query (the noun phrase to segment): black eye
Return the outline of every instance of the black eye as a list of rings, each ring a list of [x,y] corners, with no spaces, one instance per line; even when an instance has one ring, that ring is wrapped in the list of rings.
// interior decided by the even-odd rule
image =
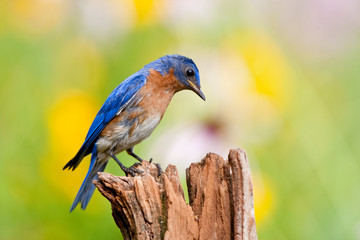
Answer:
[[[189,77],[191,77],[195,75],[195,73],[193,69],[190,68],[186,70],[186,75]]]

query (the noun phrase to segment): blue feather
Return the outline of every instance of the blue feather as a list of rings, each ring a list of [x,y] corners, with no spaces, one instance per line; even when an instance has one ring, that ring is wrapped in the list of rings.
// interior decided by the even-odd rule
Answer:
[[[97,181],[98,177],[97,173],[104,171],[105,168],[108,162],[109,161],[105,161],[100,163],[96,161],[97,157],[97,149],[98,148],[94,147],[92,153],[92,155],[88,172],[79,190],[71,207],[70,212],[77,206],[80,201],[82,207],[80,208],[85,209],[93,194],[95,189],[95,185],[91,182],[96,179]]]
[[[139,90],[146,82],[146,72],[141,70],[129,77],[113,90],[99,111],[90,127],[85,140],[83,144],[78,152],[73,159],[66,164],[63,169],[68,168],[74,170],[80,163],[83,158],[91,152],[94,145],[100,134],[105,127],[127,103]]]

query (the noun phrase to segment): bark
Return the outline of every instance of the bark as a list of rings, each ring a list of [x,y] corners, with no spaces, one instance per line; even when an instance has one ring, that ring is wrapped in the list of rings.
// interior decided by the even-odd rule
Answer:
[[[245,151],[241,149],[232,149],[229,154],[227,162],[217,154],[209,153],[201,162],[191,164],[186,171],[186,176],[189,198],[189,205],[185,201],[184,194],[176,167],[170,164],[163,173],[158,176],[158,170],[156,166],[146,161],[135,167],[144,172],[136,176],[119,177],[106,173],[99,173],[99,180],[93,182],[99,191],[110,201],[114,220],[121,231],[124,239],[135,239],[139,240],[148,239],[198,239],[202,240],[215,239],[246,239],[253,240],[257,239],[253,202],[253,192],[249,166]]]

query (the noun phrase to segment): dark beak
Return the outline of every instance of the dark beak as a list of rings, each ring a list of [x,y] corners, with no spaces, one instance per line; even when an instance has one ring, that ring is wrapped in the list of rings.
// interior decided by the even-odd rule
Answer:
[[[203,92],[199,89],[195,90],[197,91],[194,90],[197,95],[202,99],[205,101],[206,101],[206,98]]]
[[[205,101],[206,101],[206,98],[203,92],[196,86],[191,82],[189,80],[189,82],[191,86],[191,90],[196,93],[199,97]]]

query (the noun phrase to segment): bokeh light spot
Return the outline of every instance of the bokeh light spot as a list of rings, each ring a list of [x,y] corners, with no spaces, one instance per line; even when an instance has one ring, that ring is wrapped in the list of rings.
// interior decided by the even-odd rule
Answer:
[[[140,0],[133,0],[134,6],[135,6],[136,18],[137,16],[136,21],[138,25],[143,25],[156,22],[159,19],[161,11],[162,1],[160,0],[144,0],[146,1]]]
[[[255,90],[257,93],[266,95],[272,99],[273,103],[280,107],[285,105],[289,89],[289,85],[288,80],[289,76],[289,72],[286,60],[281,50],[274,41],[268,36],[262,33],[249,32],[244,34],[235,34],[229,38],[227,44],[230,46],[234,46],[240,54],[244,60],[254,84]]]
[[[18,27],[24,31],[37,34],[46,33],[58,26],[65,18],[68,1],[62,0],[14,0],[10,2],[10,16],[13,23]]]
[[[50,151],[46,156],[42,162],[42,167],[44,175],[51,183],[69,197],[73,198],[77,188],[79,187],[87,171],[87,164],[81,164],[76,170],[76,174],[68,171],[62,171],[63,166],[74,156],[84,140],[93,118],[95,117],[97,108],[95,102],[91,97],[79,92],[71,92],[73,93],[64,94],[58,101],[54,103],[51,109],[48,113],[47,120],[49,128],[50,140],[51,146]]]
[[[271,183],[269,179],[263,176],[253,172],[253,177],[252,177],[254,189],[254,202],[255,214],[256,222],[258,226],[261,225],[266,222],[266,220],[271,214],[273,210],[274,206],[274,190]]]

